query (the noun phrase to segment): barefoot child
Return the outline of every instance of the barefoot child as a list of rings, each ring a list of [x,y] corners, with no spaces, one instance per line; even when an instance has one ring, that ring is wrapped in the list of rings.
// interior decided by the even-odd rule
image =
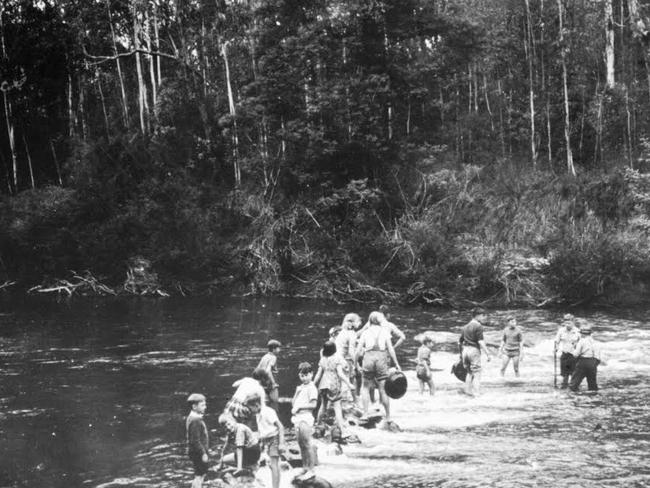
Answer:
[[[271,379],[271,385],[268,389],[267,396],[268,396],[267,400],[269,405],[277,412],[278,408],[279,392],[279,387],[277,381],[276,382],[278,372],[277,367],[277,356],[279,352],[282,344],[278,341],[273,339],[267,342],[268,351],[261,359],[257,367],[267,372]]]
[[[416,375],[419,382],[419,391],[421,395],[424,393],[425,384],[428,385],[430,395],[434,395],[435,390],[430,367],[431,346],[433,342],[431,338],[425,335],[423,339],[423,344],[419,348],[417,352],[416,363]]]
[[[345,372],[345,368],[347,364],[343,358],[337,353],[336,344],[331,341],[326,341],[321,351],[322,355],[314,383],[318,385],[321,404],[318,414],[317,421],[320,424],[330,404],[334,408],[336,423],[341,434],[343,434],[343,421],[341,401],[341,387],[344,383],[351,391],[352,387]]]
[[[298,372],[301,383],[296,389],[292,402],[292,422],[295,428],[297,438],[300,449],[303,465],[303,473],[296,477],[296,481],[304,481],[316,475],[313,470],[315,463],[312,441],[314,419],[313,412],[316,407],[318,396],[318,391],[312,380],[313,374],[312,366],[306,362],[302,362],[298,367]]]
[[[284,428],[278,417],[277,412],[272,408],[262,404],[261,399],[255,405],[250,406],[253,412],[257,411],[256,417],[260,438],[260,444],[264,453],[270,458],[269,466],[271,471],[272,483],[272,488],[279,488],[280,482],[280,466],[279,462],[281,452],[285,451]]]
[[[192,488],[201,488],[203,483],[204,477],[208,470],[208,462],[209,454],[212,454],[208,447],[208,431],[203,418],[206,408],[206,400],[204,395],[195,393],[189,396],[187,401],[191,408],[191,410],[186,420],[186,433],[189,457],[193,464],[195,476],[192,483]]]

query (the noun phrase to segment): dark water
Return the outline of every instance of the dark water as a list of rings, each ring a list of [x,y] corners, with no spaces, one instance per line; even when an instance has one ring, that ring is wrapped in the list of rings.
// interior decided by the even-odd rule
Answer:
[[[343,306],[320,301],[231,299],[223,300],[100,301],[96,302],[3,304],[0,317],[0,486],[61,487],[127,486],[168,487],[189,485],[191,473],[184,449],[185,399],[190,392],[204,392],[208,398],[207,426],[216,428],[216,418],[232,392],[231,383],[252,371],[271,336],[286,344],[280,357],[281,396],[291,396],[297,383],[296,365],[305,359],[317,363],[318,349],[331,326],[339,324],[343,314],[354,310],[365,316],[371,308]],[[607,364],[599,370],[600,394],[571,395],[553,388],[552,340],[560,312],[518,311],[517,316],[526,333],[527,352],[519,381],[513,381],[511,370],[503,381],[496,360],[486,365],[483,396],[473,400],[457,393],[461,385],[447,371],[454,360],[458,328],[468,320],[465,314],[396,309],[394,320],[409,337],[397,354],[411,382],[408,394],[394,404],[394,417],[404,432],[360,431],[361,445],[346,446],[343,456],[324,456],[319,472],[338,486],[369,487],[485,487],[567,486],[650,487],[650,468],[646,459],[650,453],[650,329],[643,313],[581,315],[595,324],[595,337],[602,342]],[[438,390],[433,398],[419,396],[411,362],[418,344],[413,337],[426,330],[435,331],[434,377]],[[499,329],[491,327],[487,334],[488,343],[499,344]],[[288,405],[280,416],[288,426]],[[505,311],[493,314],[497,320]]]

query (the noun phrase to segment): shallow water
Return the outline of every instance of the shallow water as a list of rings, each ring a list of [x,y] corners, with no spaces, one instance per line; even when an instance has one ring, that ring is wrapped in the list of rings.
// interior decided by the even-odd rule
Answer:
[[[3,303],[0,316],[0,486],[64,487],[172,487],[189,485],[191,472],[184,445],[185,397],[195,390],[208,396],[207,426],[216,429],[216,418],[232,392],[231,383],[252,371],[271,336],[286,344],[280,357],[281,396],[291,396],[298,382],[295,369],[299,361],[317,362],[319,345],[346,312],[356,311],[366,316],[370,308],[343,306],[321,301],[216,299],[212,300],[124,300],[54,304],[42,302]],[[406,396],[392,404],[394,420],[404,429],[399,433],[359,429],[360,445],[345,446],[343,456],[323,456],[318,472],[336,486],[377,488],[577,486],[624,487],[650,487],[650,469],[646,459],[650,451],[650,329],[643,312],[576,314],[595,325],[595,337],[601,341],[607,365],[599,367],[599,394],[572,394],[553,388],[552,341],[560,312],[515,311],[527,343],[521,378],[516,382],[510,369],[504,381],[498,374],[500,361],[485,363],[483,394],[475,399],[459,394],[461,384],[448,371],[456,356],[457,331],[469,318],[463,313],[396,309],[393,319],[409,337],[397,353],[410,381]],[[436,340],[432,362],[437,390],[434,397],[418,395],[412,360],[418,344],[413,337],[429,330]],[[498,345],[500,327],[487,327],[486,342]],[[282,405],[281,418],[288,424],[288,405]],[[501,310],[490,315],[497,323],[507,312]],[[213,432],[212,441],[218,448],[219,437]]]

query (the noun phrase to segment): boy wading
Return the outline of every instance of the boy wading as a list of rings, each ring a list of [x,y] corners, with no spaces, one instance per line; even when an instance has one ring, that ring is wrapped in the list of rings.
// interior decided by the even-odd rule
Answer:
[[[490,356],[485,343],[484,339],[482,322],[486,319],[485,310],[478,308],[473,310],[473,319],[463,327],[459,340],[459,345],[464,366],[468,373],[465,382],[465,394],[472,396],[476,396],[480,394],[481,367],[481,350],[485,353],[488,361],[490,361]]]
[[[201,488],[206,473],[209,467],[208,463],[210,451],[208,447],[208,431],[203,418],[206,408],[206,400],[204,396],[200,394],[193,394],[189,396],[187,401],[191,408],[191,410],[186,420],[186,432],[188,451],[188,455],[193,464],[194,470],[194,479],[192,483],[192,488]]]

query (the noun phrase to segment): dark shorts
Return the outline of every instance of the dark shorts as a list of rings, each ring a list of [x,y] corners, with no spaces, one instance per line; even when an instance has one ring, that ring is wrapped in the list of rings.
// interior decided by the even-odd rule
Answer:
[[[279,444],[279,436],[277,435],[270,438],[264,439],[261,442],[263,448],[267,450],[268,455],[271,457],[280,457]]]
[[[322,398],[323,399],[329,402],[333,402],[340,401],[342,398],[340,389],[323,388],[319,392]]]
[[[505,350],[505,353],[508,358],[516,358],[520,356],[520,349],[515,349],[517,350]]]
[[[374,380],[381,381],[386,379],[388,375],[389,363],[387,351],[383,351],[369,350],[371,351],[366,351],[363,357],[363,376],[365,380]]]
[[[575,368],[575,364],[576,362],[575,358],[572,354],[564,352],[560,358],[560,374],[563,376],[568,376],[572,374]]]
[[[416,366],[416,375],[417,379],[426,382],[428,382],[431,378],[430,374],[428,374],[427,370],[424,366],[420,365]]]
[[[193,464],[195,476],[204,476],[208,472],[209,464],[202,461],[202,453],[190,453],[189,456]]]

